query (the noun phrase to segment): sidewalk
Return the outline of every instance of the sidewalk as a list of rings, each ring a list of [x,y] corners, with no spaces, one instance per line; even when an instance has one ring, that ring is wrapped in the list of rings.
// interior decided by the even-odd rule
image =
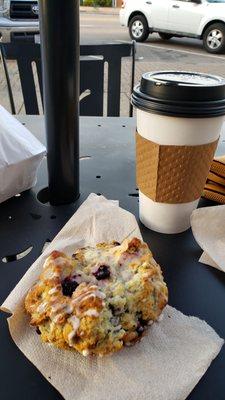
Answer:
[[[80,6],[80,12],[82,13],[97,14],[114,15],[118,15],[120,10],[120,8],[102,7],[92,7]]]
[[[147,71],[162,70],[174,70],[178,71],[184,69],[184,60],[179,58],[173,57],[168,60],[156,58],[154,55],[151,59],[144,59],[136,62],[135,75],[135,84],[139,82],[143,73]],[[122,62],[121,85],[121,116],[129,116],[129,105],[131,74],[131,59],[124,59]],[[22,94],[17,64],[13,61],[9,61],[8,65],[16,108],[17,114],[25,114],[24,104]],[[190,63],[185,62],[185,70],[190,71],[203,72],[207,73],[209,72],[215,75],[225,75],[224,67],[219,62],[212,63],[209,57],[209,62],[196,64],[196,62]],[[0,64],[0,104],[10,111],[10,107],[6,83],[1,63]],[[39,85],[37,83],[38,99],[38,103],[40,107],[40,112],[42,113],[41,101]],[[108,85],[107,78],[107,71],[106,69],[104,85],[105,94],[106,94]],[[104,104],[104,114],[106,117],[106,95],[105,95]],[[37,81],[36,73],[35,75],[35,83]]]

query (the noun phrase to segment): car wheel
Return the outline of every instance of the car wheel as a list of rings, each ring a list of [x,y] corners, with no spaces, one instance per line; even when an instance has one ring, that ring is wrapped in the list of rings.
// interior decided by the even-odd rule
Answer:
[[[159,37],[160,35],[161,39],[166,40],[168,40],[172,38],[173,36],[173,35],[165,33],[159,33]]]
[[[225,25],[221,23],[215,23],[208,27],[204,33],[203,37],[203,41],[204,47],[207,51],[207,52],[216,54],[225,52]]]
[[[129,31],[131,39],[136,41],[137,42],[142,42],[146,40],[148,38],[149,34],[149,30],[148,23],[145,17],[141,15],[136,15],[130,20],[129,25]]]

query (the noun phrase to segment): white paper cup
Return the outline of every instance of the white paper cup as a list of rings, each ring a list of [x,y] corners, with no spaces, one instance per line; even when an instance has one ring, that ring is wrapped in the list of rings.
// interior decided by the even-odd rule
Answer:
[[[225,110],[225,101],[219,103],[219,111],[215,105],[215,101],[213,98],[213,105],[207,102],[207,111],[202,104],[202,111],[200,106],[193,111],[190,100],[186,111],[184,104],[183,109],[177,97],[177,108],[174,106],[175,111],[173,116],[173,108],[169,107],[168,100],[170,87],[167,85],[166,90],[160,85],[146,88],[146,79],[151,78],[153,74],[143,74],[142,83],[145,91],[143,105],[134,90],[132,101],[137,108],[137,130],[139,135],[146,139],[159,145],[174,146],[196,146],[209,144],[214,142],[219,138],[224,118]],[[198,206],[199,199],[187,203],[169,204],[154,201],[139,190],[139,198],[140,220],[147,227],[157,232],[169,234],[174,234],[182,232],[190,228],[190,218],[191,214]],[[225,88],[225,81],[221,78],[211,77],[216,80],[213,87],[218,85],[217,79],[219,79],[219,91],[218,96],[223,97],[222,83]],[[152,96],[151,90],[154,90],[154,95],[157,96],[156,90],[159,89],[160,105],[154,103]],[[164,90],[166,98],[166,106],[163,111],[163,94],[160,90]],[[146,92],[149,90],[151,94],[149,108]],[[138,85],[137,89],[142,96],[141,88]],[[210,104],[213,111],[210,117]],[[194,87],[194,90],[200,89],[201,93],[202,86],[199,88]],[[157,112],[157,105],[162,108]],[[188,88],[190,93],[190,82],[188,82]],[[179,97],[179,91],[174,95]],[[210,93],[210,86],[206,86]],[[182,87],[180,92],[184,91],[184,87]],[[172,91],[174,86],[174,80],[172,86]],[[203,191],[203,187],[198,189]],[[215,90],[212,94],[215,96]],[[198,73],[194,76],[198,77]],[[186,74],[182,73],[183,77]],[[225,91],[223,87],[225,97]]]

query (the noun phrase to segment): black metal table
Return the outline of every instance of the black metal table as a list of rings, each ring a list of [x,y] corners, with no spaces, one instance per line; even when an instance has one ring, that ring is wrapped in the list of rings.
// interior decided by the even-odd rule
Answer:
[[[102,194],[111,199],[118,199],[122,207],[132,212],[138,217],[138,193],[135,182],[135,145],[134,140],[135,120],[128,118],[81,118],[81,195],[78,201],[74,204],[55,207],[48,204],[48,197],[45,188],[47,184],[46,159],[39,172],[38,182],[35,188],[0,204],[0,303],[4,300],[29,267],[42,251],[45,242],[51,241],[66,222],[91,192]],[[170,304],[186,314],[196,316],[207,321],[217,332],[221,337],[225,338],[225,274],[210,267],[201,265],[198,261],[201,254],[201,250],[195,241],[190,230],[182,234],[169,236],[152,232],[141,226],[143,236],[150,246],[157,260],[161,264],[170,293]],[[36,369],[22,354],[13,342],[9,334],[5,315],[0,312],[0,375],[1,379],[0,400],[11,400],[15,398],[22,400],[55,400],[63,398],[58,393],[42,376]],[[188,400],[225,400],[225,381],[224,377],[225,353],[225,347],[221,352],[190,396]],[[43,118],[39,116],[25,116],[19,118],[41,141],[45,143]],[[225,147],[222,143],[219,149],[220,153],[225,153]],[[28,254],[24,257],[17,256],[26,250]],[[202,206],[212,204],[208,202],[202,202]]]

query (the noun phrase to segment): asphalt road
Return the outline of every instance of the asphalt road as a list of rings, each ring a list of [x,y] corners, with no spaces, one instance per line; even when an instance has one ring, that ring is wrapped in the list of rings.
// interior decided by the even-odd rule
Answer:
[[[148,41],[143,44],[138,44],[138,48],[137,57],[139,57],[139,61],[151,62],[155,62],[158,68],[160,64],[165,65],[165,69],[172,68],[193,69],[219,74],[225,76],[225,55],[212,55],[207,53],[203,48],[202,41],[188,38],[174,38],[168,41],[164,41],[156,34],[150,34]],[[81,43],[94,43],[117,42],[126,42],[130,40],[127,28],[121,27],[119,23],[119,15],[106,15],[81,13]]]

